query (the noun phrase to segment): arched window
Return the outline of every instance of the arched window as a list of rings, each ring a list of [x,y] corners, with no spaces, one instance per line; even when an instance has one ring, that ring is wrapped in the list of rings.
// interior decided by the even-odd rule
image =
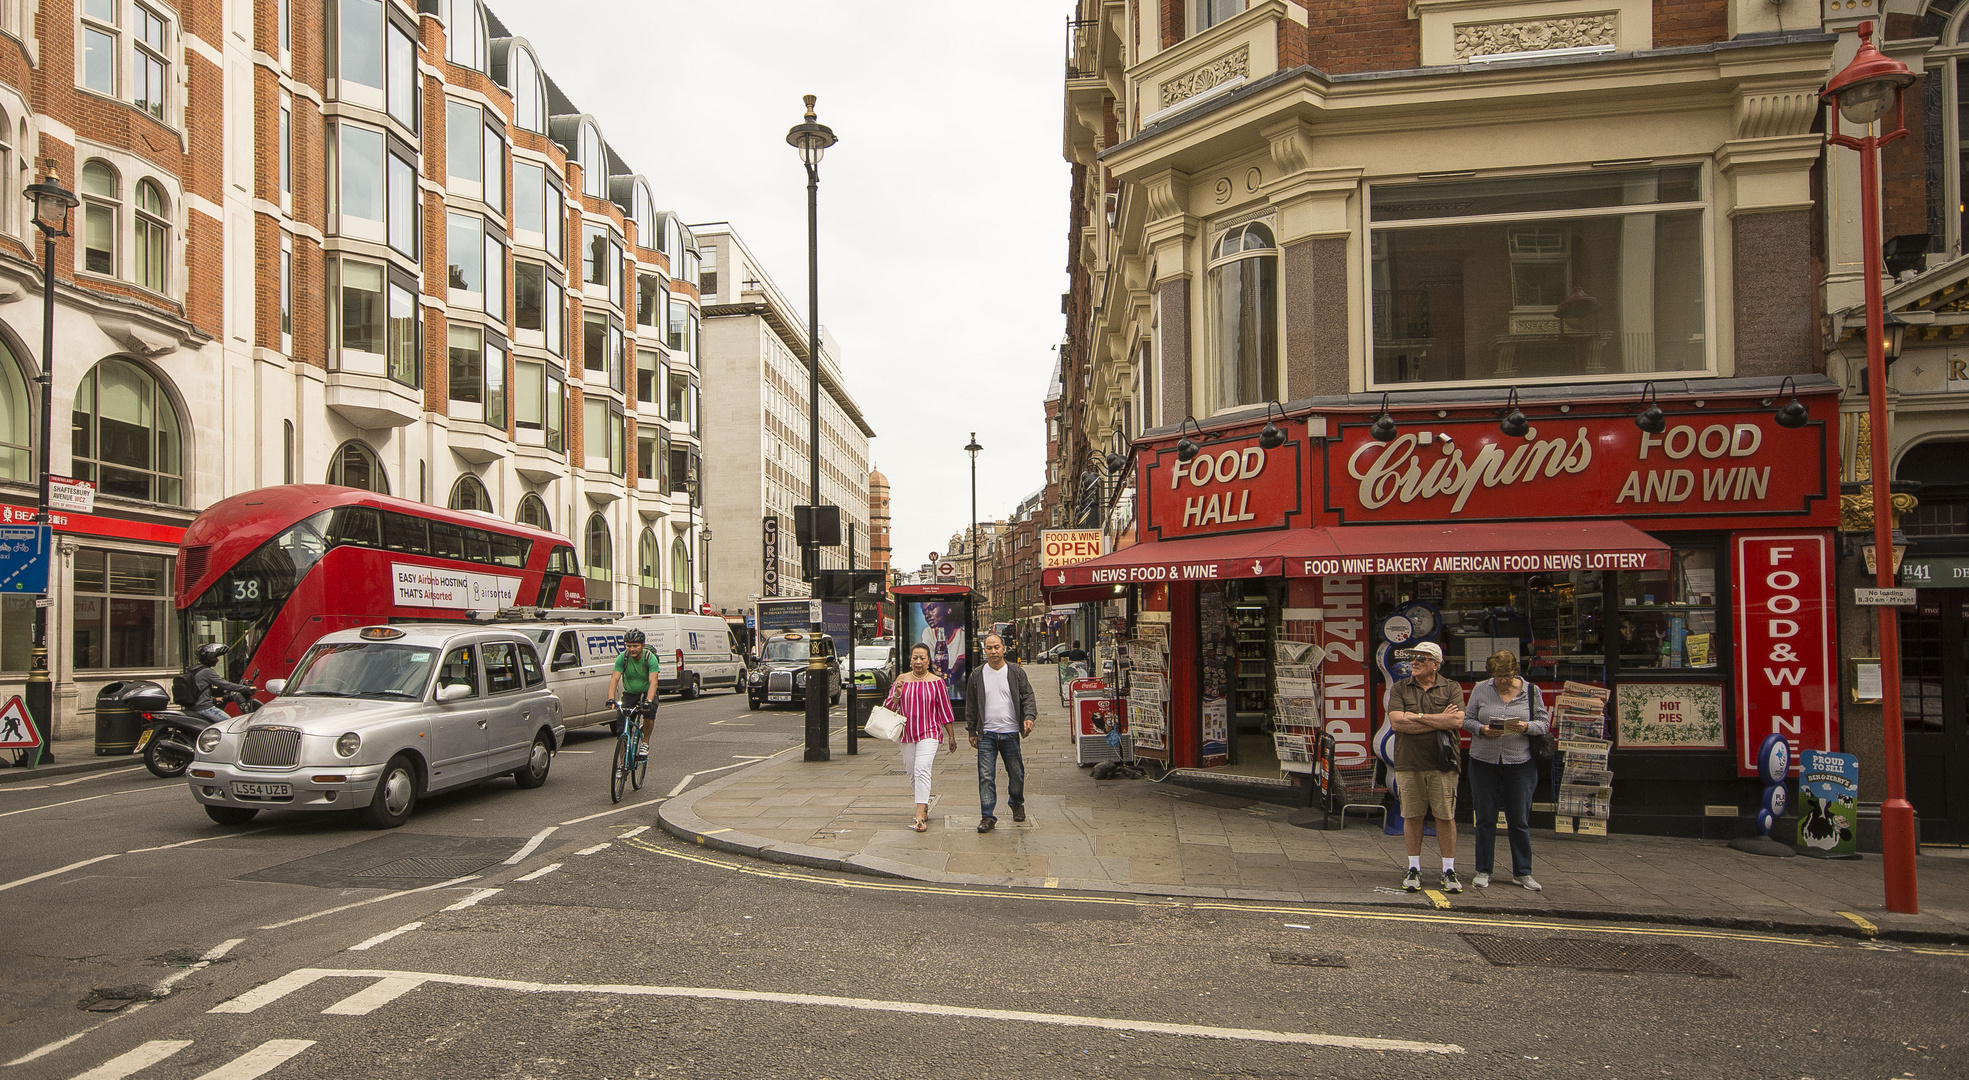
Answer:
[[[660,588],[659,544],[655,532],[645,527],[639,539],[638,550],[638,583],[642,588]]]
[[[690,598],[693,593],[692,585],[693,569],[690,562],[688,546],[682,537],[678,537],[673,542],[671,550],[671,574],[672,590],[679,594],[679,603]]]
[[[117,266],[116,240],[119,234],[120,184],[116,172],[107,164],[99,160],[91,160],[84,165],[81,175],[81,192],[84,207],[82,268],[92,273],[115,275]]]
[[[494,511],[493,500],[484,484],[475,476],[467,474],[460,477],[453,488],[448,501],[449,509],[479,511],[490,513]]]
[[[14,142],[12,125],[4,109],[0,109],[0,230],[13,235],[16,209],[15,200],[11,195],[14,178]],[[12,4],[0,4],[0,9],[11,10]]]
[[[591,123],[584,121],[580,127],[578,147],[578,158],[583,171],[582,191],[586,194],[596,197],[606,197],[608,173],[605,146],[597,128]]]
[[[586,526],[584,542],[584,573],[587,578],[597,581],[612,581],[612,545],[609,527],[603,516],[599,513],[591,515]]]
[[[515,521],[545,531],[552,531],[551,519],[546,504],[537,494],[528,493],[519,500]]]
[[[538,133],[547,132],[547,111],[545,90],[537,61],[527,48],[514,45],[508,59],[508,88],[514,100],[514,123],[522,129]]]
[[[647,185],[643,180],[639,179],[635,182],[632,203],[632,218],[637,226],[637,245],[646,248],[656,248],[659,244],[657,220],[653,200]]]
[[[26,377],[11,349],[0,339],[0,479],[29,483],[38,476],[30,448],[37,435],[27,389]]]
[[[1208,284],[1211,326],[1216,345],[1217,409],[1224,409],[1277,399],[1278,257],[1273,235],[1267,226],[1253,222],[1232,228],[1219,239],[1212,250]]]
[[[343,444],[334,454],[326,479],[328,484],[368,490],[387,495],[390,490],[386,473],[380,460],[374,451],[363,442],[352,440]]]
[[[485,71],[489,47],[487,26],[483,10],[477,0],[448,0],[445,21],[447,35],[446,58],[452,63],[480,71]]]
[[[73,411],[73,471],[76,478],[93,481],[101,494],[176,505],[184,505],[181,430],[179,415],[159,381],[148,371],[128,361],[113,357],[102,361],[86,375],[77,388]]]
[[[137,285],[161,293],[166,291],[169,232],[165,199],[159,186],[147,179],[139,182],[136,188],[135,248]]]

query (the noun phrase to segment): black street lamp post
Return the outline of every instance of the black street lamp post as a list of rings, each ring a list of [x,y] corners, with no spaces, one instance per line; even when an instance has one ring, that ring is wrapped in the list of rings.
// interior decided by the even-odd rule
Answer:
[[[56,238],[68,235],[69,212],[80,200],[60,184],[57,170],[51,158],[40,182],[24,188],[23,194],[33,205],[33,221],[43,234],[44,291],[42,350],[39,376],[41,404],[39,450],[40,477],[37,519],[42,543],[52,559],[52,521],[50,505],[53,435],[53,351],[56,280]],[[52,582],[36,603],[33,651],[24,694],[30,718],[41,737],[40,763],[52,763],[53,719],[51,671],[48,630],[52,612]]]
[[[971,522],[970,537],[972,561],[971,585],[973,592],[974,605],[979,593],[978,566],[978,531],[976,481],[976,467],[977,455],[983,449],[972,432],[970,441],[964,448],[971,458]]]
[[[786,141],[798,150],[808,178],[809,299],[809,446],[810,470],[808,550],[804,553],[811,598],[817,594],[820,546],[814,535],[821,500],[820,459],[821,447],[819,366],[821,349],[818,310],[817,207],[818,165],[826,149],[838,141],[831,129],[818,123],[814,109],[816,97],[810,94],[803,97],[806,110],[803,122],[789,130]],[[810,618],[809,663],[804,693],[805,713],[805,761],[829,761],[828,712],[825,663],[820,644],[821,618],[819,600],[813,600]]]

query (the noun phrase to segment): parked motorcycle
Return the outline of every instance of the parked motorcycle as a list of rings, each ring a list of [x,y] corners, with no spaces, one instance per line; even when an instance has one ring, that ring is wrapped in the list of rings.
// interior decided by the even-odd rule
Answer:
[[[154,775],[164,779],[182,777],[195,756],[197,736],[214,722],[204,717],[173,707],[168,691],[159,684],[141,681],[123,684],[119,696],[141,716],[145,726],[135,750],[143,755],[146,768]],[[255,687],[239,693],[222,692],[215,697],[219,704],[234,703],[245,713],[257,711],[262,704],[253,697]]]

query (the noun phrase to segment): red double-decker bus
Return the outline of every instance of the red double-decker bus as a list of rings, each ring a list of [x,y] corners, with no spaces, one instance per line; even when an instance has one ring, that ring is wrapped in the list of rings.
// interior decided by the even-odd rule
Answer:
[[[217,641],[230,647],[224,666],[227,678],[259,684],[288,675],[307,647],[332,630],[390,622],[448,620],[514,606],[585,607],[585,585],[570,541],[558,535],[474,513],[455,511],[357,489],[327,485],[290,485],[260,489],[227,498],[201,513],[184,534],[177,561],[176,605],[180,613],[181,654],[190,657],[194,645]]]

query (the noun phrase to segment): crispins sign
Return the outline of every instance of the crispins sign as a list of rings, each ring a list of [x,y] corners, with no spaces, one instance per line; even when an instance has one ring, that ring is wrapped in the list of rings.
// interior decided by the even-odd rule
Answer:
[[[1041,531],[1041,569],[1050,569],[1074,565],[1103,555],[1102,534],[1100,530],[1050,529]]]
[[[1774,732],[1791,744],[1794,763],[1807,751],[1836,751],[1833,607],[1827,586],[1831,578],[1829,534],[1811,533],[1791,535],[1737,535],[1734,540],[1733,574],[1737,700],[1737,766],[1740,776],[1756,774],[1755,750]]]

